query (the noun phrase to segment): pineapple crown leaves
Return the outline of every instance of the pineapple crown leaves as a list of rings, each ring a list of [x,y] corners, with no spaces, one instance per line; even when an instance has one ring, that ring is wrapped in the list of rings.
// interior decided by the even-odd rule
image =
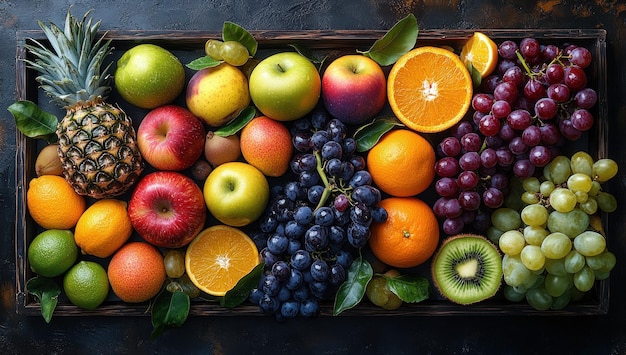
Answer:
[[[42,21],[36,21],[50,43],[49,47],[34,39],[30,39],[34,44],[26,44],[25,46],[34,56],[35,60],[25,60],[31,68],[41,73],[36,79],[42,89],[52,98],[52,102],[66,108],[71,107],[91,101],[105,100],[111,88],[108,84],[111,78],[109,71],[112,63],[109,63],[101,72],[101,67],[105,57],[112,52],[111,40],[104,41],[105,34],[97,38],[101,21],[93,23],[91,18],[87,19],[89,11],[80,20],[72,16],[68,10],[64,30],[52,23],[47,27]]]

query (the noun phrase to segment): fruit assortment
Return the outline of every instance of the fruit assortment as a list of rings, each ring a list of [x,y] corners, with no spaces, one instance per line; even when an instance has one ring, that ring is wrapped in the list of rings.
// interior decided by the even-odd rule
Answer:
[[[41,26],[57,53],[36,42],[27,46],[36,59],[26,62],[41,75],[36,78],[53,101],[69,107],[57,130],[34,133],[22,123],[35,115],[56,127],[55,117],[21,101],[10,107],[18,127],[28,138],[46,138],[52,143],[39,153],[37,174],[28,192],[29,213],[41,228],[63,230],[60,235],[82,236],[64,270],[49,270],[36,266],[47,244],[31,243],[41,250],[32,252],[35,276],[27,285],[42,306],[42,313],[48,322],[57,302],[49,298],[50,276],[60,277],[81,257],[74,254],[77,248],[107,265],[108,283],[115,297],[130,303],[150,302],[156,336],[168,326],[181,326],[193,304],[190,299],[219,301],[222,307],[235,307],[245,302],[280,320],[320,314],[320,303],[333,303],[333,314],[370,302],[387,310],[431,298],[430,283],[443,297],[464,306],[501,295],[510,302],[525,300],[537,310],[562,309],[594,287],[595,280],[608,279],[616,257],[608,249],[599,213],[613,212],[618,202],[600,185],[617,174],[617,163],[606,157],[594,158],[582,150],[566,158],[568,144],[585,136],[598,120],[594,116],[598,96],[584,72],[593,59],[588,49],[575,45],[542,44],[535,37],[496,43],[480,31],[456,49],[422,46],[415,48],[418,26],[411,15],[401,21],[367,51],[341,56],[328,64],[306,56],[301,47],[256,59],[257,44],[252,35],[236,24],[224,23],[223,39],[207,39],[203,56],[186,65],[195,71],[184,94],[185,108],[172,101],[185,91],[180,85],[155,83],[149,98],[130,84],[147,74],[133,69],[133,56],[164,56],[175,70],[165,71],[178,83],[182,66],[171,52],[154,45],[138,45],[124,53],[115,73],[115,86],[127,103],[150,111],[144,117],[134,117],[137,132],[122,109],[104,102],[111,89],[109,67],[99,68],[110,51],[109,42],[96,39],[99,24],[67,15],[67,33],[54,25]],[[113,235],[115,229],[101,226],[107,215],[98,205],[110,203],[127,211],[127,222],[138,237]],[[64,217],[47,215],[45,196],[71,195],[85,206]],[[71,303],[92,310],[106,299],[86,299],[79,290],[92,283],[103,293],[101,271],[96,278],[66,289]],[[68,79],[70,70],[54,58],[95,56],[94,63],[86,68],[78,63]],[[37,179],[57,178],[60,181],[39,195],[34,188]],[[421,199],[431,188],[438,197],[431,206]],[[86,46],[77,49],[67,44],[79,38]],[[379,117],[388,102],[393,117]],[[65,223],[47,224],[44,218]],[[428,266],[428,278],[419,272]],[[94,241],[101,234],[105,245]],[[131,260],[147,260],[142,266]]]

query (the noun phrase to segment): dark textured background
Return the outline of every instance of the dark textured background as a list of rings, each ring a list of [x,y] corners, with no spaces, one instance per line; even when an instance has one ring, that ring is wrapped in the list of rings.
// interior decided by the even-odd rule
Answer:
[[[40,317],[19,316],[15,311],[15,129],[11,115],[2,108],[0,117],[0,353],[56,354],[61,353],[201,353],[205,354],[276,353],[354,354],[363,353],[397,354],[432,353],[472,354],[495,353],[518,354],[541,353],[626,354],[625,295],[626,241],[623,204],[612,216],[609,248],[618,255],[618,264],[612,275],[609,314],[601,316],[553,317],[504,317],[500,316],[460,317],[323,317],[313,320],[294,320],[281,325],[266,317],[191,317],[183,328],[169,331],[156,341],[149,340],[151,329],[148,317],[55,317],[50,325]],[[119,1],[28,0],[12,1],[0,0],[0,107],[6,108],[15,100],[15,34],[17,30],[37,29],[36,19],[62,24],[68,5],[73,4],[73,14],[81,14],[90,7],[95,17],[102,18],[102,29],[141,30],[220,30],[224,21],[234,21],[249,30],[278,29],[300,30],[319,29],[388,29],[398,20],[410,13],[415,14],[421,29],[539,28],[602,28],[607,30],[607,50],[610,156],[626,169],[623,143],[626,79],[622,65],[626,57],[626,45],[623,38],[626,30],[626,5],[621,1],[560,1],[415,0],[277,1],[217,1],[211,0],[149,1],[145,0]],[[626,200],[622,170],[613,186],[622,205]]]

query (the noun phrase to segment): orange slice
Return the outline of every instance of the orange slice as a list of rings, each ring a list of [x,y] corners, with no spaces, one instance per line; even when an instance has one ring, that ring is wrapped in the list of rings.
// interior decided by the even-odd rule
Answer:
[[[185,258],[185,266],[187,274],[196,287],[209,295],[222,296],[234,287],[241,278],[249,273],[260,261],[259,252],[254,242],[247,234],[236,228],[224,225],[216,225],[207,228],[200,232],[187,247]]]
[[[496,43],[490,38],[482,32],[475,32],[470,39],[466,42],[462,48],[460,56],[461,59],[466,66],[471,63],[474,68],[476,68],[481,75],[481,79],[489,75],[495,70],[498,60],[498,49]]]
[[[398,59],[391,70],[388,79],[388,100],[393,112],[400,121],[408,127],[416,131],[424,133],[432,133],[444,131],[459,122],[466,113],[470,106],[472,95],[472,79],[466,67],[457,55],[448,50],[430,46],[425,46],[411,50]]]

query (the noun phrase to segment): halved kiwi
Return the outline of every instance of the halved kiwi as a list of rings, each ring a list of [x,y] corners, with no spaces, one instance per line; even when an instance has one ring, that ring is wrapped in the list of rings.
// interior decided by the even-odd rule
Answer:
[[[495,295],[501,285],[502,277],[501,257],[498,248],[483,236],[472,234],[461,234],[446,239],[434,257],[432,264],[432,275],[435,286],[443,296],[455,303],[465,305],[475,303],[490,298]]]

